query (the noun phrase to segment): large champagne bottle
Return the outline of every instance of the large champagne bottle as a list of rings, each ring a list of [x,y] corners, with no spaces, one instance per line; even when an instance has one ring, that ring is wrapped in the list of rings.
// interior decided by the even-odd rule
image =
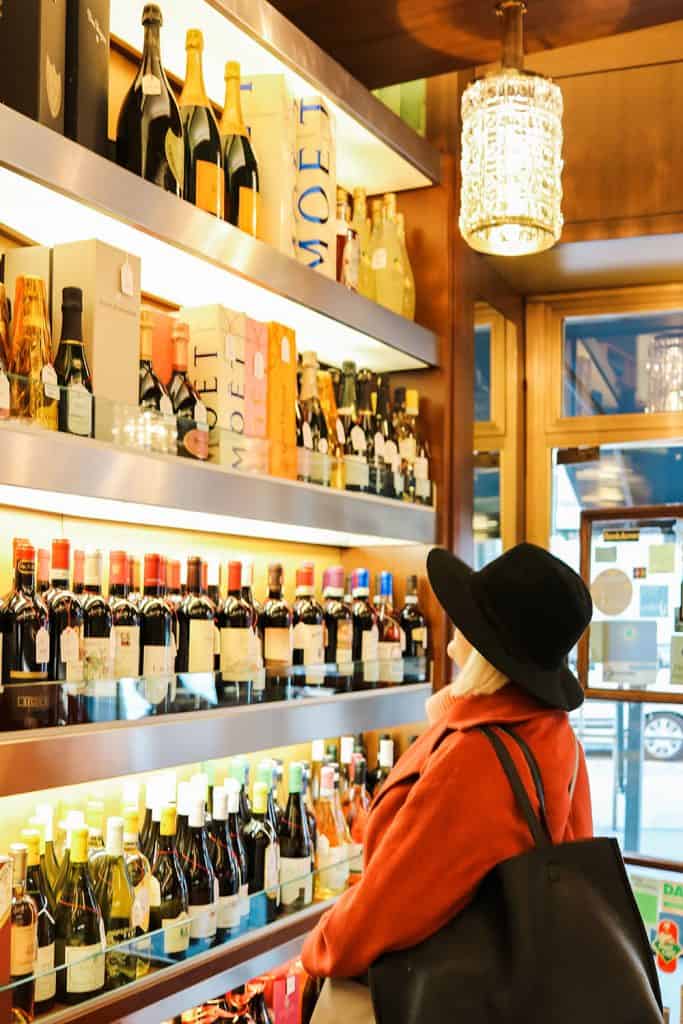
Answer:
[[[259,173],[256,159],[242,115],[240,92],[240,63],[230,61],[226,63],[225,72],[226,91],[224,108],[219,125],[225,173],[225,218],[240,229],[253,236],[258,237],[260,214]]]
[[[105,935],[102,915],[95,896],[88,865],[88,830],[83,825],[72,832],[69,873],[59,899],[56,918],[56,964],[66,968],[58,972],[58,990],[60,1003],[75,1004],[90,998],[103,990],[105,982]]]
[[[179,102],[184,133],[185,168],[184,173],[184,199],[220,218],[223,217],[225,183],[219,129],[204,83],[202,68],[203,37],[201,31],[191,28],[186,35],[187,67],[186,78]]]
[[[25,275],[17,278],[16,285],[10,371],[13,376],[11,383],[11,409],[14,416],[35,420],[41,426],[55,431],[58,426],[58,409],[59,391],[57,377],[51,360],[51,336],[48,322],[44,283],[41,277]]]
[[[168,81],[161,61],[160,48],[160,29],[163,23],[161,9],[155,3],[144,6],[142,21],[145,33],[143,53],[138,73],[125,98],[118,118],[116,149],[117,162],[131,171],[181,197],[183,193],[184,160],[183,131],[179,108]]]

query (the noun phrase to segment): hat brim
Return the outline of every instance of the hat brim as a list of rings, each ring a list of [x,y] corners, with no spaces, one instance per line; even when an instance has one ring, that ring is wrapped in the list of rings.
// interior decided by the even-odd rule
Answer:
[[[427,571],[432,590],[454,625],[479,652],[496,668],[507,676],[515,684],[548,706],[569,711],[577,708],[584,702],[584,692],[577,678],[565,664],[554,670],[544,670],[527,661],[521,661],[505,649],[495,628],[487,619],[478,606],[472,586],[473,570],[463,561],[444,549],[434,548],[429,553],[427,560]]]

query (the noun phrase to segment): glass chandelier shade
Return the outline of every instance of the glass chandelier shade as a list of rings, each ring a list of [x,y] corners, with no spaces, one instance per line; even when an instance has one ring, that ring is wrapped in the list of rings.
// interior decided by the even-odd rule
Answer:
[[[516,256],[542,252],[558,242],[562,229],[562,96],[560,88],[545,77],[524,72],[521,24],[524,5],[516,0],[504,0],[498,7],[504,18],[503,45],[503,65],[500,70],[469,85],[462,97],[461,186],[460,230],[466,242],[475,250],[489,254]]]

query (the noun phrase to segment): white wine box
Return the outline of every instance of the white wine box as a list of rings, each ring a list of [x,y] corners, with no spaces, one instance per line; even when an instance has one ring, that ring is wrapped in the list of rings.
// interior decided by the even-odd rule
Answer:
[[[293,197],[296,181],[296,102],[289,90],[284,75],[263,75],[243,78],[241,82],[241,98],[243,115],[248,128],[258,166],[261,198],[261,223],[259,229],[259,238],[288,256],[296,256],[296,230],[293,207]]]
[[[325,100],[319,96],[300,98],[297,102],[297,114],[295,215],[296,219],[297,259],[306,265],[331,278],[336,280],[336,153],[334,121]]]
[[[269,445],[264,436],[251,436],[248,428],[259,423],[258,409],[248,413],[247,403],[260,402],[264,404],[267,385],[267,359],[258,355],[259,347],[264,351],[265,342],[260,332],[250,330],[247,316],[217,304],[197,308],[184,307],[178,317],[190,325],[190,351],[188,372],[209,412],[210,434],[210,460],[230,469],[249,472],[267,472]]]

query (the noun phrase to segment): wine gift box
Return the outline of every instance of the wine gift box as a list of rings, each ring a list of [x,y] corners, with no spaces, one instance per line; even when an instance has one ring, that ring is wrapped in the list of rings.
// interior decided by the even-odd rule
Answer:
[[[252,327],[252,340],[248,343],[248,319],[246,315],[218,305],[183,309],[178,317],[190,325],[190,354],[188,372],[197,390],[215,422],[210,431],[210,459],[230,469],[251,472],[267,472],[268,460],[268,445],[263,436],[252,436],[247,425],[255,419],[247,413],[248,396],[257,397],[263,386],[262,378],[252,379],[255,370],[260,370],[260,360],[256,358],[255,336]],[[247,350],[251,344],[251,358]]]
[[[298,99],[297,106],[296,167],[297,172],[295,195],[296,243],[298,260],[328,277],[336,280],[336,158],[334,122],[326,102],[320,95]]]
[[[296,417],[297,373],[297,359],[295,334],[292,329],[272,321],[268,326],[268,436],[270,443],[270,475],[292,479],[297,478]]]
[[[265,439],[267,435],[268,356],[268,325],[246,318],[246,368],[245,391],[245,431],[248,437]],[[267,472],[267,465],[263,470]]]
[[[243,78],[241,82],[241,100],[243,114],[258,165],[261,200],[261,220],[259,238],[290,257],[296,256],[296,231],[292,200],[296,182],[296,103],[283,75],[263,75]]]
[[[65,53],[67,0],[1,0],[0,5],[0,101],[60,133],[64,133],[65,89]]]
[[[12,1020],[12,992],[6,988],[10,983],[10,974],[11,962],[10,958],[11,946],[10,942],[11,928],[12,874],[12,862],[10,857],[0,856],[0,990],[4,987],[6,991],[0,991],[0,1021],[4,1022]]]
[[[103,156],[109,156],[108,127],[109,57],[109,34],[110,0],[67,0],[65,116],[64,127],[67,136]]]

